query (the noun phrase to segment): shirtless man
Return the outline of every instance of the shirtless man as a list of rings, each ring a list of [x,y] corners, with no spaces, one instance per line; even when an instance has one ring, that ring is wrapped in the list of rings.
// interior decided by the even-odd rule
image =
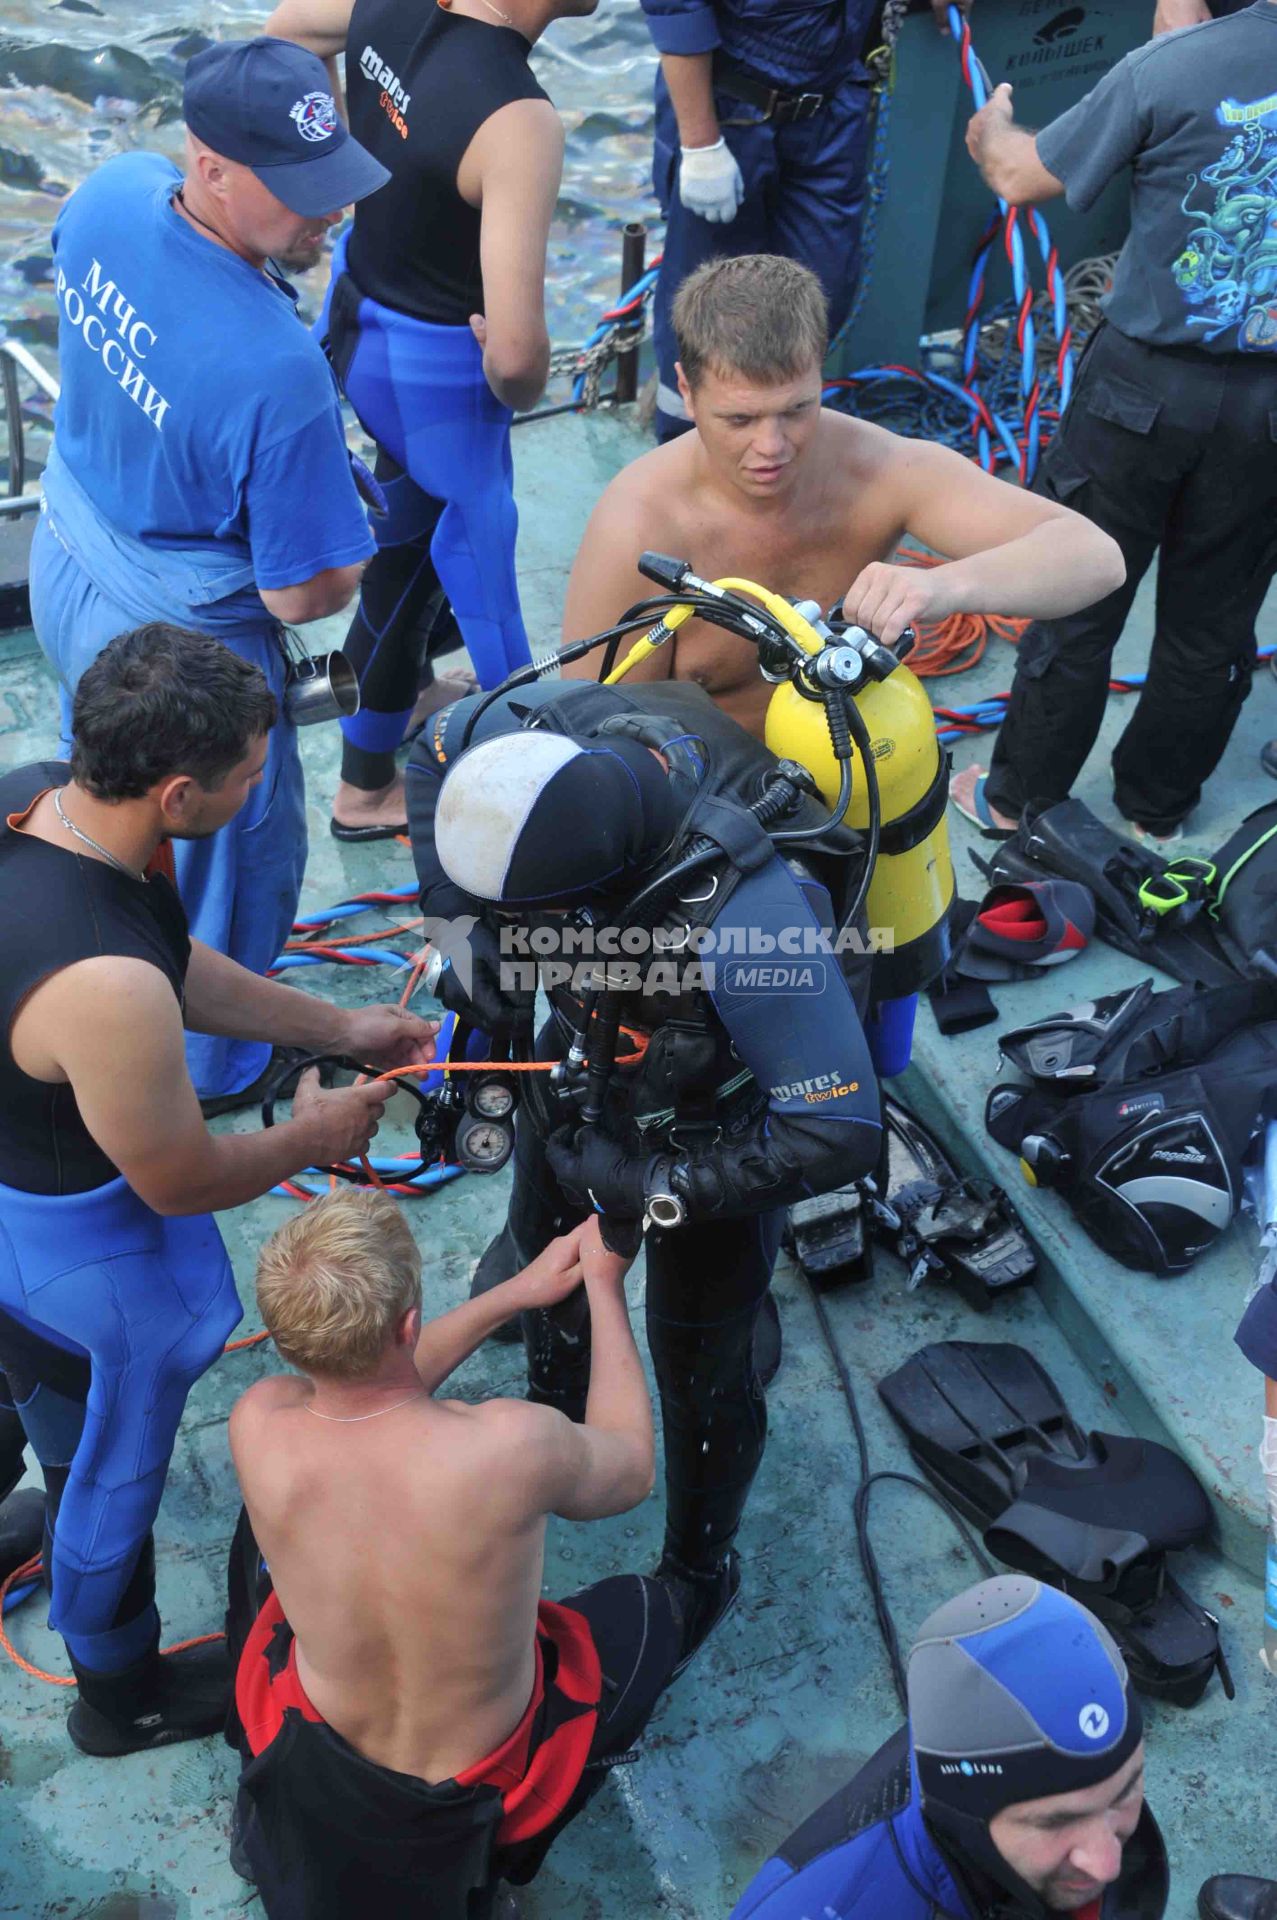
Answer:
[[[552,1243],[525,1271],[422,1328],[419,1253],[403,1214],[388,1196],[340,1191],[308,1207],[267,1243],[258,1272],[258,1305],[282,1356],[300,1371],[255,1383],[232,1411],[229,1436],[255,1542],[244,1525],[232,1570],[231,1643],[242,1646],[236,1697],[245,1767],[236,1822],[270,1920],[488,1912],[495,1879],[530,1880],[552,1840],[604,1781],[607,1759],[631,1747],[680,1660],[680,1628],[667,1587],[636,1575],[609,1578],[560,1605],[540,1600],[547,1515],[585,1521],[631,1510],[652,1490],[653,1416],[624,1301],[625,1262],[604,1250],[595,1219]],[[548,1408],[506,1398],[476,1404],[433,1397],[450,1374],[509,1316],[561,1302],[583,1282],[593,1325],[593,1359],[584,1425]]]
[[[957,453],[820,407],[827,337],[825,300],[818,281],[806,268],[777,255],[715,259],[685,280],[674,306],[679,388],[696,430],[641,456],[612,480],[590,519],[569,581],[563,637],[576,639],[608,627],[623,608],[653,592],[635,565],[645,548],[677,555],[708,579],[742,574],[786,595],[842,604],[845,617],[891,644],[908,625],[960,612],[1045,617],[1088,605],[1121,584],[1125,569],[1116,543],[1076,513],[994,479]],[[771,687],[760,677],[753,645],[692,620],[631,677],[695,679],[738,721],[761,738]],[[905,535],[948,558],[928,571],[889,564]],[[593,678],[600,658],[594,654],[567,672]]]

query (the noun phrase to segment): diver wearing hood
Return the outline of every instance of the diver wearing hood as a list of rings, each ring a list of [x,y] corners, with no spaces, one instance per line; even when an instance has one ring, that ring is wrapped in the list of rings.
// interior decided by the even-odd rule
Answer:
[[[406,773],[410,826],[429,938],[449,959],[437,989],[446,1006],[489,1034],[529,1036],[537,971],[552,1006],[536,1052],[561,1063],[556,1095],[541,1074],[523,1074],[510,1216],[476,1274],[476,1292],[502,1281],[594,1206],[613,1244],[634,1243],[647,1220],[647,1331],[664,1418],[667,1505],[663,1575],[681,1584],[688,1653],[732,1603],[740,1580],[732,1543],[764,1445],[767,1412],[753,1357],[754,1328],[771,1278],[785,1205],[867,1173],[878,1161],[881,1133],[877,1088],[855,1001],[833,940],[844,898],[861,873],[858,836],[828,824],[824,805],[795,791],[787,844],[774,845],[756,811],[782,766],[690,682],[642,688],[642,696],[577,682],[535,685],[489,704],[467,699],[437,717],[415,748]],[[582,1416],[588,1366],[588,1330],[541,1312],[524,1318],[531,1396]],[[620,1026],[619,1063],[609,1075],[577,1068],[607,1019]]]
[[[1140,1708],[1119,1651],[1105,1628],[1074,1600],[1021,1575],[1003,1575],[970,1588],[932,1613],[914,1641],[908,1665],[908,1721],[844,1787],[804,1823],[763,1867],[734,1910],[730,1920],[794,1920],[817,1913],[835,1920],[1005,1920],[1040,1920],[1065,1911],[1085,1920],[1161,1920],[1170,1884],[1162,1836],[1143,1798],[1143,1732]]]

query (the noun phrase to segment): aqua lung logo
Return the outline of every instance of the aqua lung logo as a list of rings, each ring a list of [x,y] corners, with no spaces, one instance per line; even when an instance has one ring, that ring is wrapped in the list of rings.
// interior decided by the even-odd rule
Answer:
[[[955,1763],[941,1763],[939,1770],[942,1776],[960,1776],[968,1778],[995,1776],[1002,1776],[1004,1771],[1003,1766],[998,1763],[965,1759]]]

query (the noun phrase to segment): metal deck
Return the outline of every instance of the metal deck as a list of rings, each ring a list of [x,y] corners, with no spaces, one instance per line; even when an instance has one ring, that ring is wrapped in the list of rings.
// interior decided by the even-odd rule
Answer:
[[[1259,1478],[1253,1455],[1261,1387],[1230,1343],[1256,1254],[1248,1224],[1185,1278],[1160,1282],[1105,1264],[1050,1195],[1030,1195],[979,1123],[984,1092],[996,1069],[995,1027],[943,1042],[924,1013],[908,1092],[1016,1191],[1047,1259],[1043,1282],[981,1318],[943,1289],[908,1290],[899,1265],[880,1255],[875,1279],[829,1298],[830,1315],[857,1382],[876,1466],[908,1463],[872,1384],[922,1343],[948,1337],[1016,1339],[1040,1356],[1084,1424],[1168,1433],[1208,1481],[1222,1518],[1222,1551],[1188,1557],[1177,1570],[1191,1591],[1220,1616],[1239,1691],[1231,1706],[1216,1685],[1192,1711],[1150,1708],[1150,1796],[1172,1851],[1171,1920],[1192,1920],[1198,1882],[1214,1870],[1275,1870],[1255,1784],[1270,1777],[1276,1691],[1259,1666]],[[851,1535],[856,1459],[845,1406],[803,1282],[783,1261],[778,1276],[786,1360],[769,1394],[770,1442],[741,1535],[745,1577],[741,1604],[657,1712],[639,1765],[619,1771],[520,1898],[527,1920],[618,1920],[655,1914],[721,1920],[765,1855],[895,1727],[899,1717]],[[62,1730],[67,1694],[30,1679],[0,1657],[0,1913],[28,1920],[227,1920],[261,1911],[225,1858],[235,1759],[217,1740],[108,1763],[77,1756]],[[223,1359],[194,1390],[157,1527],[159,1582],[167,1641],[220,1625],[224,1556],[238,1503],[223,1426],[234,1397],[275,1359],[261,1348]],[[515,445],[523,518],[519,562],[535,644],[554,643],[566,572],[588,513],[609,475],[645,443],[631,425],[597,415],[520,430]],[[978,1576],[943,1518],[921,1497],[888,1485],[876,1494],[874,1536],[903,1641],[940,1599]],[[475,1259],[503,1213],[507,1178],[463,1180],[409,1205],[425,1260],[428,1311],[462,1299]],[[412,878],[403,848],[340,848],[327,834],[327,801],[337,774],[338,732],[320,727],[305,735],[312,844],[304,906]],[[555,1596],[612,1571],[653,1565],[662,1531],[658,1491],[637,1513],[591,1527],[552,1524],[545,1590]],[[57,716],[51,681],[28,634],[0,642],[0,766],[53,751]],[[1216,845],[1232,820],[1271,792],[1254,759],[1277,714],[1268,675],[1262,675],[1192,844]],[[1005,1025],[1137,975],[1133,964],[1095,948],[1061,982],[995,989]],[[222,1217],[252,1331],[254,1253],[291,1204],[269,1198]],[[520,1392],[519,1351],[490,1346],[463,1370],[463,1391]],[[36,1598],[10,1620],[26,1657],[65,1672],[64,1656]],[[1010,682],[1011,655],[994,641],[989,660],[943,692],[958,701]],[[334,994],[371,992],[360,975],[316,970],[304,980]],[[1142,593],[1123,652],[1135,668],[1152,614]],[[1097,809],[1107,803],[1099,753],[1080,790]],[[979,877],[959,851],[960,884],[973,893]],[[394,991],[388,970],[370,988]]]

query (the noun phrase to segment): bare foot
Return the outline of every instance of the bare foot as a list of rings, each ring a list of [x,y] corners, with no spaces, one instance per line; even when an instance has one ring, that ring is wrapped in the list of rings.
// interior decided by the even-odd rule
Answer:
[[[967,819],[983,825],[976,803],[976,789],[979,781],[985,777],[986,770],[976,764],[963,769],[951,778],[949,791],[951,799],[959,811]],[[1015,818],[999,812],[986,799],[985,803],[990,823],[1000,829],[1014,831],[1017,824]]]
[[[453,672],[438,676],[419,693],[406,730],[409,734],[423,726],[435,713],[478,690],[479,684],[474,674],[467,669],[458,669]]]
[[[403,776],[397,775],[388,786],[375,790],[363,790],[343,781],[338,784],[333,803],[333,817],[340,826],[351,828],[386,827],[403,824],[406,818],[406,802]]]

